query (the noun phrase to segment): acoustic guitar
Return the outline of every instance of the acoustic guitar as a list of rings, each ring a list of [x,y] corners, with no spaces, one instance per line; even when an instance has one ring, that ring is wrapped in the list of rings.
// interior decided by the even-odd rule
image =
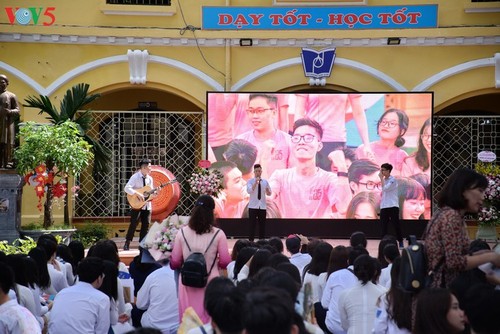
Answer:
[[[160,184],[157,188],[152,188],[149,186],[145,186],[139,189],[136,189],[137,192],[142,193],[144,200],[135,194],[133,195],[127,194],[127,199],[131,207],[136,210],[140,210],[145,204],[153,199],[153,194],[164,187],[170,184],[176,183],[177,181],[175,178],[167,182]]]

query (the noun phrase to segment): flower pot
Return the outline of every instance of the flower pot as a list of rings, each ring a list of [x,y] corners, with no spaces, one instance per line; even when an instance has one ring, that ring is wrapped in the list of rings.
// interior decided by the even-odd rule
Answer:
[[[496,241],[497,239],[497,235],[496,226],[493,225],[489,226],[479,225],[477,231],[476,235],[476,239],[491,240]]]
[[[72,238],[72,236],[76,231],[77,229],[72,228],[74,229],[70,229],[48,230],[21,230],[19,231],[21,236],[31,237],[35,240],[37,240],[41,235],[46,234],[60,235],[63,239],[63,242],[68,245]]]

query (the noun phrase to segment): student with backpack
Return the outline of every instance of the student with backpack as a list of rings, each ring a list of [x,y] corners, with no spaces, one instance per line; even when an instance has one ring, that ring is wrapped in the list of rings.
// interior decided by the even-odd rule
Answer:
[[[178,289],[179,307],[179,319],[181,320],[185,310],[189,307],[192,307],[203,322],[207,323],[210,318],[204,307],[204,297],[206,284],[215,277],[219,276],[219,268],[225,269],[231,259],[228,249],[226,234],[220,229],[215,227],[214,211],[215,203],[212,197],[207,195],[201,195],[196,201],[191,213],[190,219],[188,225],[184,227],[177,233],[170,259],[170,265],[172,269],[180,269],[179,285]]]

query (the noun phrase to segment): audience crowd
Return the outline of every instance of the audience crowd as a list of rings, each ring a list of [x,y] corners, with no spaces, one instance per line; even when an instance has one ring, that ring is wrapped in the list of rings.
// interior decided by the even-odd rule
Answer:
[[[291,234],[284,240],[277,238],[255,242],[240,239],[234,244],[227,272],[223,262],[203,290],[202,306],[208,317],[204,319],[188,302],[185,312],[179,313],[179,275],[177,270],[171,269],[169,260],[153,263],[141,263],[142,251],[128,267],[121,263],[116,245],[112,240],[101,240],[89,249],[86,257],[72,256],[71,247],[57,245],[57,241],[49,235],[42,236],[29,254],[0,255],[0,333],[183,333],[187,334],[208,333],[288,333],[403,333],[468,333],[487,334],[500,333],[500,289],[489,275],[477,268],[463,272],[447,286],[424,289],[417,293],[404,292],[399,286],[400,250],[396,239],[388,235],[380,241],[378,258],[370,256],[366,248],[367,242],[362,232],[352,233],[350,246],[332,245],[322,240]],[[135,284],[132,299],[128,300],[122,282],[128,271]],[[490,251],[490,247],[485,241],[474,240],[470,245],[470,253]]]
[[[465,212],[477,212],[486,180],[475,173],[458,169],[437,197],[440,210],[431,218],[423,237],[427,257],[434,272],[429,286],[412,293],[403,290],[399,280],[404,262],[398,240],[391,235],[380,239],[377,257],[369,255],[365,233],[357,231],[351,235],[349,246],[332,245],[322,240],[291,233],[284,241],[280,238],[262,239],[257,241],[237,240],[230,255],[224,231],[215,227],[213,198],[201,196],[196,202],[189,223],[177,233],[171,257],[154,263],[144,263],[146,251],[141,248],[139,254],[128,267],[120,261],[118,248],[113,240],[100,240],[91,247],[85,257],[81,243],[74,241],[67,246],[62,245],[50,234],[42,235],[28,254],[0,254],[0,334],[132,333],[195,334],[199,333],[234,334],[346,333],[351,334],[500,334],[500,251],[481,240],[468,241],[462,219]],[[208,285],[194,288],[182,280],[178,271],[192,250],[204,250],[207,258]]]

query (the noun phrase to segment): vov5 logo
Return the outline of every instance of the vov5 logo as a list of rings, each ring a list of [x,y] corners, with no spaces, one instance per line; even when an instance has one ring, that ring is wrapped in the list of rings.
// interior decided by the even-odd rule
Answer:
[[[34,25],[38,25],[41,18],[44,20],[40,22],[44,26],[48,26],[53,25],[56,19],[52,11],[55,11],[55,7],[31,7],[27,8],[11,7],[4,7],[7,14],[10,24],[16,23],[22,25],[28,25],[32,21]]]

